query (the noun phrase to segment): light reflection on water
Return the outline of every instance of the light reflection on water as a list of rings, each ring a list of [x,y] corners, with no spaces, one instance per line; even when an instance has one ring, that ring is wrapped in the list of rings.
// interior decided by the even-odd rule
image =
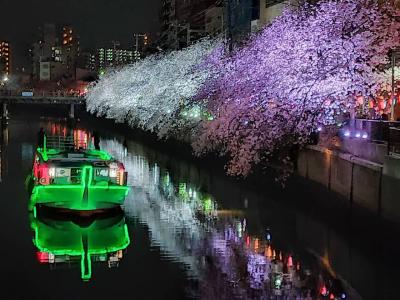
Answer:
[[[344,290],[348,299],[361,299],[355,289],[367,300],[397,299],[395,285],[397,281],[396,261],[373,246],[382,247],[380,229],[359,237],[359,230],[354,230],[346,215],[340,217],[344,230],[307,211],[307,207],[297,206],[280,202],[279,196],[289,203],[287,193],[270,196],[232,182],[206,168],[200,168],[196,164],[168,155],[134,139],[127,141],[114,130],[104,129],[101,133],[111,138],[102,140],[101,147],[125,163],[132,190],[125,205],[126,220],[133,243],[129,246],[120,266],[112,272],[106,268],[96,268],[91,283],[97,287],[93,290],[69,279],[60,282],[58,278],[77,278],[76,273],[62,272],[41,272],[35,264],[35,257],[29,256],[26,261],[31,262],[29,282],[41,281],[52,282],[54,291],[61,289],[96,295],[102,299],[106,290],[128,296],[133,281],[147,287],[143,292],[152,294],[145,299],[159,299],[166,292],[170,292],[171,298],[232,299],[329,299],[332,293],[337,299]],[[60,121],[49,120],[41,122],[34,121],[32,130],[24,121],[17,121],[2,135],[1,169],[2,180],[0,189],[9,200],[14,198],[16,191],[18,200],[9,207],[13,212],[3,211],[2,219],[5,223],[14,221],[14,217],[27,211],[23,204],[26,196],[22,189],[24,172],[31,169],[29,153],[34,147],[35,134],[39,127],[45,127],[48,133],[65,132],[65,125]],[[27,236],[23,223],[15,234],[7,237],[7,230],[0,231],[10,241],[18,243],[22,240],[31,241],[32,235]],[[19,269],[23,277],[27,269],[21,263]],[[112,282],[112,291],[103,282]],[[19,255],[26,255],[19,247]],[[15,270],[10,263],[7,270]],[[302,197],[294,195],[296,201]],[[79,129],[86,131],[90,126]],[[173,268],[174,273],[166,273]],[[390,244],[391,249],[397,244]]]
[[[143,156],[130,152],[118,140],[102,140],[101,147],[123,162],[129,175],[129,185],[133,188],[124,205],[126,216],[138,219],[149,228],[152,246],[161,249],[163,259],[185,264],[189,276],[199,280],[204,289],[200,289],[198,296],[205,299],[216,298],[222,299],[231,297],[266,299],[270,297],[285,297],[289,299],[312,299],[328,297],[328,299],[344,299],[349,297],[344,285],[327,267],[310,253],[304,261],[297,253],[286,252],[275,247],[272,239],[273,233],[267,230],[263,236],[248,234],[246,214],[240,210],[224,210],[219,208],[217,199],[202,191],[190,182],[175,182],[168,170],[161,169],[156,163],[151,163]],[[358,299],[354,292],[351,299]]]

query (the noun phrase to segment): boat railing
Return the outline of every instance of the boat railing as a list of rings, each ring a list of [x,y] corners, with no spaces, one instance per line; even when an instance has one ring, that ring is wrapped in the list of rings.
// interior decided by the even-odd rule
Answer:
[[[64,137],[62,136],[46,136],[46,149],[56,149],[64,151],[71,150],[84,149],[88,149],[89,147],[88,142],[85,140],[77,139],[71,136]]]

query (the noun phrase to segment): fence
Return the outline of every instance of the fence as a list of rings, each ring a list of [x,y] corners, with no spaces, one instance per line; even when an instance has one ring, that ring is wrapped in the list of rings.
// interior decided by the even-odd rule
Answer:
[[[56,136],[46,136],[46,148],[50,149],[49,148],[61,150],[66,151],[64,150],[84,149],[88,149],[90,145],[88,144],[88,140],[82,139],[77,139],[71,136],[66,137]]]
[[[388,150],[388,154],[400,154],[400,128],[391,127],[389,130]]]
[[[355,119],[353,120],[349,120],[347,125],[343,129],[343,134],[345,137],[362,138],[370,140],[376,142],[388,142],[390,137],[390,128],[400,128],[400,122],[396,122],[379,120]]]
[[[36,91],[16,90],[0,90],[0,96],[7,97],[82,97],[85,96],[81,93],[74,91]]]

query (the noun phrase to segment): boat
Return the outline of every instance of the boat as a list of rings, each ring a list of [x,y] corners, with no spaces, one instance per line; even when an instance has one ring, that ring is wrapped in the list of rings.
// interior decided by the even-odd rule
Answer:
[[[113,268],[118,267],[130,242],[130,238],[124,216],[122,212],[103,214],[92,217],[85,218],[79,217],[69,214],[65,214],[46,208],[39,208],[30,213],[30,222],[34,235],[33,242],[36,248],[36,256],[39,263],[50,266],[50,270],[79,267],[81,271],[81,279],[88,282],[92,277],[92,264],[97,264],[104,265],[109,268]]]
[[[42,145],[37,148],[34,158],[32,173],[30,177],[30,188],[31,194],[29,204],[29,211],[38,206],[45,206],[67,210],[85,212],[99,211],[119,207],[123,204],[129,190],[127,186],[127,174],[123,164],[104,151],[94,149],[90,137],[82,141],[73,136],[44,136]]]

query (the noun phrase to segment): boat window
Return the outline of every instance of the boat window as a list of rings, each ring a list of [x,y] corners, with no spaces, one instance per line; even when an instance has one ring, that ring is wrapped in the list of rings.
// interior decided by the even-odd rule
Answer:
[[[109,170],[107,169],[96,169],[96,177],[108,177],[109,175]]]

